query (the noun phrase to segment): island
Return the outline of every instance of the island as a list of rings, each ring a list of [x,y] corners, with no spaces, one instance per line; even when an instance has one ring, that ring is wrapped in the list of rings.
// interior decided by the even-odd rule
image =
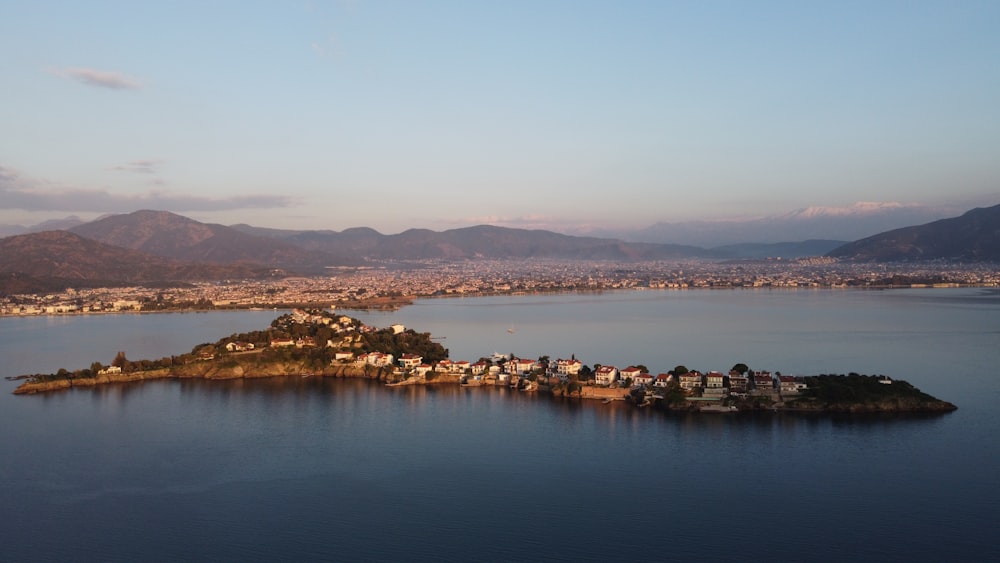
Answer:
[[[487,388],[502,386],[526,392],[544,393],[556,398],[630,402],[636,406],[679,412],[734,413],[740,412],[935,413],[954,411],[957,407],[920,391],[905,381],[884,376],[852,373],[845,375],[788,376],[736,363],[729,372],[691,370],[682,365],[655,376],[643,365],[620,368],[603,364],[585,365],[575,357],[553,360],[548,355],[533,359],[495,353],[472,362],[450,360],[448,351],[428,333],[420,333],[399,324],[380,329],[327,309],[295,309],[276,318],[263,330],[231,335],[212,343],[197,344],[189,353],[152,360],[131,361],[123,350],[107,365],[95,361],[87,368],[9,378],[25,381],[13,391],[17,394],[35,394],[71,388],[172,378],[228,379],[274,377],[346,377],[372,379],[389,387],[448,384]]]

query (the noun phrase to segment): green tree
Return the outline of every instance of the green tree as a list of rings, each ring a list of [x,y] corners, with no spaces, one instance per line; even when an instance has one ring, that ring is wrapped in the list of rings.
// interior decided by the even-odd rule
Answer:
[[[129,371],[131,366],[131,362],[127,359],[124,351],[119,351],[110,365],[121,368],[123,372]]]
[[[671,382],[662,392],[665,404],[670,405],[683,405],[686,401],[686,395],[677,382]]]
[[[733,366],[732,371],[736,372],[741,375],[745,375],[750,369],[745,363],[738,363]]]
[[[689,369],[686,366],[682,365],[677,365],[672,372],[672,373],[677,376],[683,375],[689,373]]]

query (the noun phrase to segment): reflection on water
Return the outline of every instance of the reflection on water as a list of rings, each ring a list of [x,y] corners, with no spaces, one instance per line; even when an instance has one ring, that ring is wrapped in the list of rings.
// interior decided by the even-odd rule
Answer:
[[[497,352],[568,357],[574,351],[585,362],[643,363],[657,371],[681,363],[700,369],[726,369],[736,360],[793,373],[855,371],[899,375],[961,407],[952,414],[928,417],[670,413],[626,404],[556,398],[498,388],[443,386],[387,388],[371,381],[297,377],[223,381],[169,380],[81,389],[30,397],[0,396],[0,453],[0,516],[6,529],[0,560],[442,560],[657,560],[670,559],[951,560],[996,559],[999,470],[993,449],[1000,384],[992,372],[999,363],[997,292],[659,292],[473,300],[434,300],[390,314],[370,313],[380,327],[394,321],[442,335],[461,360]],[[83,367],[125,348],[130,357],[159,356],[268,324],[273,313],[260,316],[125,316],[49,321],[0,318],[0,369],[21,373],[28,366]],[[51,355],[39,359],[29,343],[42,339]]]

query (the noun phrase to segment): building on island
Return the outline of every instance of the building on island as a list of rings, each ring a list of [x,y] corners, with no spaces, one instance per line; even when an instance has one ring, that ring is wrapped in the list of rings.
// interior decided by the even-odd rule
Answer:
[[[595,385],[609,385],[618,380],[618,369],[614,366],[600,366],[594,373]]]
[[[410,369],[414,368],[422,363],[423,358],[419,355],[406,353],[402,355],[399,359],[399,364],[402,369]]]

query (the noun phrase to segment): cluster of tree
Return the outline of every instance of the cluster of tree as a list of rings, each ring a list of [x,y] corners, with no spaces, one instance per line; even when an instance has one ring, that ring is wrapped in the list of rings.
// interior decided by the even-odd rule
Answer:
[[[367,352],[376,351],[392,354],[396,359],[404,354],[414,354],[422,357],[425,362],[430,363],[441,361],[448,357],[448,350],[439,343],[434,341],[429,333],[418,333],[410,329],[397,334],[391,329],[382,329],[362,334],[362,350]]]
[[[875,403],[886,400],[904,398],[914,399],[920,401],[935,401],[934,397],[920,391],[905,381],[894,381],[890,384],[881,383],[888,378],[880,375],[863,375],[853,372],[847,375],[832,375],[826,374],[815,376],[809,376],[805,377],[808,387],[807,396],[813,399],[830,406]]]
[[[145,359],[137,361],[131,361],[127,359],[125,352],[119,351],[110,365],[121,368],[123,374],[138,371],[146,371],[182,365],[189,360],[187,355],[165,357],[158,359]],[[34,382],[42,382],[62,379],[91,378],[98,376],[107,366],[95,361],[87,368],[72,370],[61,368],[54,374],[33,374],[28,378]]]
[[[144,297],[140,299],[141,306],[142,310],[149,311],[190,310],[212,310],[216,308],[213,302],[207,298],[203,298],[195,300],[179,300],[165,299],[161,292],[154,297]]]

